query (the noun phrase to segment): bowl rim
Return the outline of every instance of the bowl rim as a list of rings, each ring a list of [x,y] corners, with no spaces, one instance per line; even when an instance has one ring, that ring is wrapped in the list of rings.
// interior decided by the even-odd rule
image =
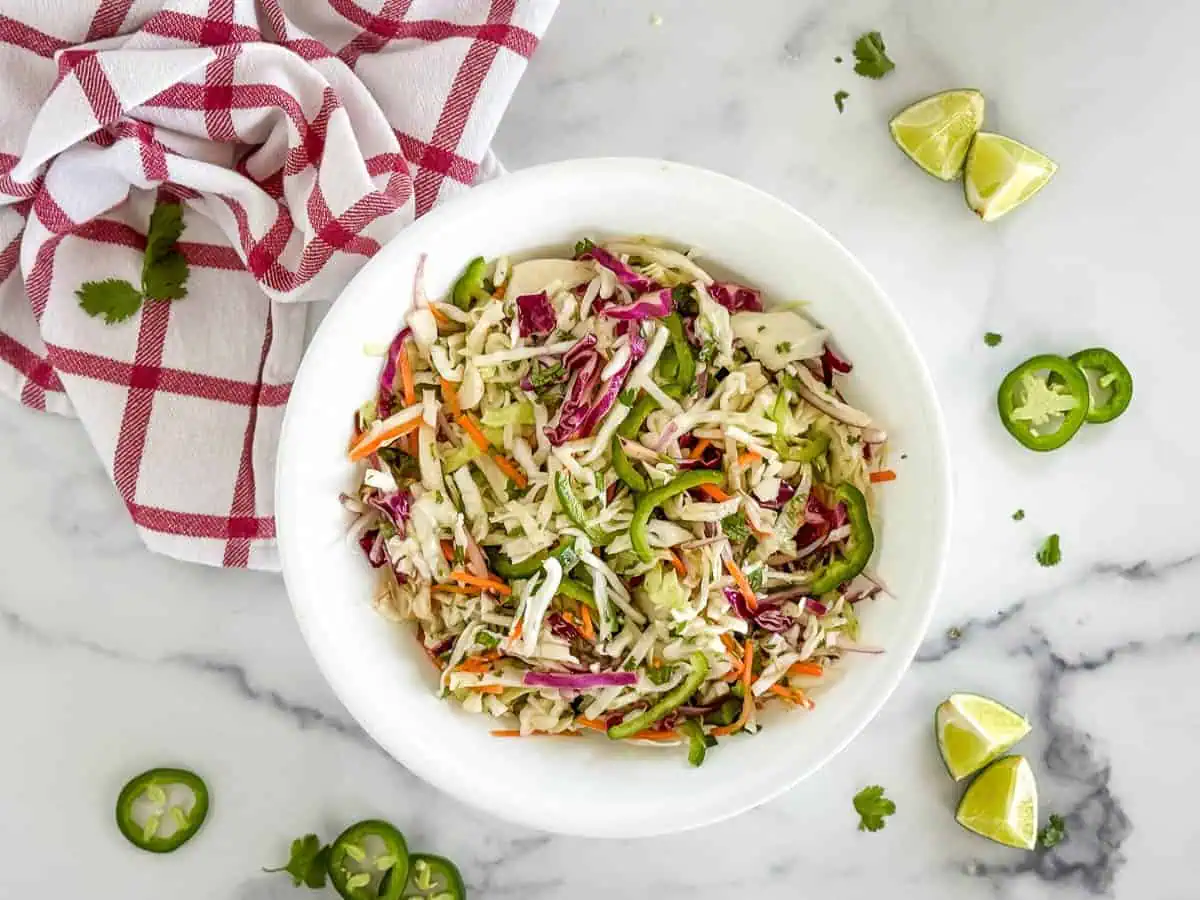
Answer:
[[[773,800],[825,766],[871,723],[902,681],[930,627],[944,581],[950,540],[953,508],[949,443],[943,414],[928,366],[898,309],[866,267],[826,229],[783,200],[731,176],[687,164],[643,157],[601,157],[573,159],[536,165],[504,175],[434,208],[385,244],[339,292],[339,299],[353,290],[357,282],[374,277],[368,272],[386,265],[401,246],[416,254],[424,234],[482,197],[514,191],[547,178],[576,177],[596,178],[644,175],[651,168],[699,181],[720,182],[797,220],[872,289],[874,306],[913,363],[919,384],[915,385],[930,413],[931,472],[941,498],[940,508],[932,509],[931,564],[926,600],[918,624],[904,643],[889,644],[890,674],[880,674],[837,740],[830,743],[828,750],[771,787],[743,801],[686,822],[646,827],[630,822],[620,829],[554,822],[487,798],[465,795],[445,769],[439,769],[382,735],[368,712],[344,682],[329,639],[319,632],[300,601],[294,580],[289,520],[292,503],[284,489],[291,455],[294,401],[317,376],[310,349],[321,342],[321,334],[350,307],[334,303],[310,341],[297,372],[281,426],[274,492],[279,556],[287,594],[300,631],[322,675],[338,699],[364,731],[386,753],[423,780],[463,802],[508,821],[543,831],[589,837],[620,838],[643,837],[682,832],[725,820]]]

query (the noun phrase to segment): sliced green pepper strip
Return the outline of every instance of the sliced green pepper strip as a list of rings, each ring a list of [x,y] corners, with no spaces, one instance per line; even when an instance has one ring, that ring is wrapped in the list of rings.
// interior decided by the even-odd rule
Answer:
[[[821,595],[852,579],[865,568],[874,550],[875,540],[866,500],[862,493],[852,484],[846,482],[839,485],[834,493],[834,504],[845,504],[851,533],[846,554],[831,561],[820,570],[809,590],[815,595]]]
[[[1025,361],[1008,373],[999,387],[997,401],[1000,418],[1007,431],[1026,448],[1041,452],[1052,451],[1066,444],[1075,434],[1087,418],[1090,402],[1090,390],[1087,377],[1072,360],[1045,353]],[[1053,416],[1061,416],[1061,421],[1055,430],[1040,434],[1035,428],[1049,424]],[[1049,379],[1040,375],[1044,370],[1050,373]]]
[[[623,449],[622,438],[618,435],[614,435],[610,447],[610,453],[613,467],[616,474],[620,480],[636,493],[643,493],[649,489],[649,482],[636,468]]]
[[[460,873],[456,866],[444,857],[427,854],[416,854],[412,856],[408,882],[402,895],[403,900],[463,900],[466,896],[466,889]]]
[[[566,472],[561,471],[556,474],[555,481],[555,489],[560,505],[570,521],[586,535],[593,545],[601,546],[609,542],[609,536],[594,528],[588,520],[587,514],[581,502],[575,494],[571,487],[569,477]]]
[[[668,500],[691,489],[707,484],[717,484],[723,480],[724,473],[715,471],[701,470],[693,470],[679,475],[666,484],[642,494],[637,500],[630,528],[630,537],[633,549],[644,562],[652,562],[654,555],[648,541],[647,526],[651,516],[657,508]]]
[[[708,723],[719,726],[729,726],[739,718],[743,705],[741,701],[732,697],[725,699],[717,709],[707,714],[704,720]],[[740,687],[740,682],[735,686]]]
[[[682,320],[677,312],[673,312],[662,320],[670,335],[670,340],[676,361],[675,383],[681,387],[686,394],[694,386],[696,375],[696,361],[690,345],[686,337]]]
[[[206,819],[209,806],[209,793],[205,782],[192,771],[173,768],[155,768],[142,773],[130,780],[122,789],[117,800],[115,812],[118,827],[127,840],[140,849],[155,853],[168,853],[183,845],[196,834]],[[193,802],[189,810],[170,803],[165,791],[172,786],[184,786],[193,794]],[[153,811],[144,823],[138,825],[133,816],[135,803],[145,795],[153,804]],[[175,825],[175,830],[164,837],[157,833],[163,817],[168,817]]]
[[[801,463],[812,463],[826,453],[831,441],[830,436],[823,432],[813,430],[811,435],[803,439],[803,443],[798,446],[790,444],[777,434],[773,440],[774,447],[783,460]]]
[[[343,900],[401,900],[409,875],[409,856],[406,842],[402,833],[389,823],[381,820],[364,820],[348,827],[330,846],[328,870],[332,885]],[[367,841],[372,838],[383,844],[383,853],[370,858],[367,849]],[[381,876],[378,884],[372,887],[376,875]]]
[[[700,651],[691,653],[690,660],[692,669],[683,682],[665,695],[656,703],[641,713],[609,728],[606,733],[610,739],[616,740],[627,739],[648,728],[685,703],[696,692],[707,676],[710,667],[706,656]]]
[[[642,393],[632,406],[630,413],[617,429],[617,434],[631,440],[636,438],[649,414],[658,408],[658,403],[650,394]]]
[[[1115,353],[1105,348],[1096,347],[1083,350],[1071,355],[1069,359],[1086,374],[1089,370],[1099,373],[1098,384],[1101,389],[1109,391],[1107,399],[1101,400],[1092,392],[1089,384],[1089,401],[1086,422],[1096,424],[1107,423],[1119,417],[1130,405],[1133,394],[1133,381],[1131,373]]]
[[[476,257],[468,265],[452,289],[451,297],[454,305],[464,310],[469,310],[475,302],[485,302],[492,298],[484,285],[487,269],[487,261],[482,257]]]
[[[560,583],[557,593],[589,607],[593,611],[598,611],[591,588],[573,579],[564,577]]]
[[[707,748],[716,745],[716,739],[706,735],[700,723],[694,719],[687,719],[678,726],[678,730],[688,738],[689,742],[688,760],[691,765],[697,767],[701,765],[705,760]]]
[[[574,541],[563,538],[553,550],[542,551],[518,563],[514,563],[496,548],[488,553],[489,563],[494,573],[508,580],[527,578],[540,571],[545,560],[550,556],[554,556],[561,564],[565,573],[569,572],[579,560],[574,550]]]

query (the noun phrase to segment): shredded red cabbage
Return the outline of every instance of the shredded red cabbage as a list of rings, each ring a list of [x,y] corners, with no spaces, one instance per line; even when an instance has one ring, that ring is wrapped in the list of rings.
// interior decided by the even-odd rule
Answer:
[[[359,538],[359,544],[372,567],[379,568],[387,563],[387,556],[380,528],[372,528],[364,531]]]
[[[759,501],[760,505],[777,511],[782,509],[785,504],[795,495],[795,487],[786,481],[780,483],[779,491],[775,499],[768,501]]]
[[[398,368],[399,355],[403,350],[405,341],[411,334],[411,329],[406,325],[395,337],[389,346],[379,381],[377,401],[377,414],[379,419],[387,418],[391,413],[391,401],[394,391]]]
[[[595,673],[572,673],[526,672],[523,677],[523,684],[533,686],[582,690],[602,687],[621,686],[630,686],[637,683],[638,677],[635,672],[621,671]]]
[[[737,588],[727,586],[723,591],[725,597],[738,616],[744,620],[774,633],[781,633],[787,631],[794,623],[794,619],[782,612],[779,606],[760,601],[757,610],[750,610],[745,598]]]
[[[542,336],[549,334],[556,327],[557,315],[546,292],[520,296],[516,300],[519,333],[521,337]]]
[[[619,282],[634,291],[640,293],[646,293],[658,289],[659,285],[652,280],[638,273],[607,250],[597,245],[593,245],[577,258],[582,259],[592,259],[615,274]]]
[[[565,619],[561,614],[556,611],[549,614],[546,618],[546,622],[552,634],[566,641],[581,639],[582,636],[578,629]]]
[[[660,318],[670,315],[674,308],[671,290],[665,288],[653,292],[643,293],[627,304],[615,304],[606,306],[598,312],[602,316],[615,319],[640,321],[649,318]]]
[[[593,430],[608,413],[615,404],[631,369],[646,352],[646,340],[639,334],[635,333],[631,336],[629,345],[630,351],[629,359],[614,375],[603,389],[602,393],[592,406],[582,424],[576,438],[588,437]]]
[[[411,494],[406,490],[386,494],[377,491],[365,498],[368,505],[380,511],[393,525],[401,536],[406,534],[406,522],[409,517],[412,499]]]
[[[851,372],[853,367],[849,361],[841,357],[826,344],[821,359],[822,378],[826,386],[832,388],[834,373],[847,374]]]
[[[745,311],[760,312],[764,310],[760,291],[732,282],[715,282],[708,286],[709,295],[718,303],[726,308],[731,312]]]

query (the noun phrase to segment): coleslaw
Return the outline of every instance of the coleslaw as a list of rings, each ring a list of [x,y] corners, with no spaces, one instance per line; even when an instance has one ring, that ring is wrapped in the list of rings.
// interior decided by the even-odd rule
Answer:
[[[869,499],[873,482],[885,481],[886,434],[869,415],[847,403],[838,387],[852,366],[832,349],[830,334],[796,309],[765,307],[760,291],[709,275],[692,254],[640,238],[597,243],[584,239],[560,258],[473,260],[444,301],[425,296],[421,261],[405,326],[386,349],[377,395],[356,412],[349,456],[364,465],[358,490],[342,502],[356,516],[351,532],[380,576],[375,608],[391,619],[414,624],[421,647],[437,669],[440,694],[497,719],[501,736],[607,734],[608,738],[662,746],[687,743],[693,765],[724,735],[757,732],[762,708],[772,705],[809,709],[848,652],[881,652],[859,643],[856,605],[882,590],[865,572],[875,547]]]

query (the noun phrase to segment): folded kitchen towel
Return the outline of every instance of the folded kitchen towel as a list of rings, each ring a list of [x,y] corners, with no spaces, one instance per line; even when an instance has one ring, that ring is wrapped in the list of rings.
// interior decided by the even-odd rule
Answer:
[[[0,15],[0,387],[28,407],[79,417],[148,548],[180,559],[234,567],[277,568],[272,492],[279,425],[303,348],[308,300],[330,300],[379,247],[409,222],[492,171],[488,147],[502,113],[557,4],[553,0],[5,0]],[[145,301],[134,316],[114,325],[86,314],[75,293],[84,282],[118,278],[140,286],[147,227],[157,200],[182,201],[184,228],[178,247],[190,266],[186,298]]]

